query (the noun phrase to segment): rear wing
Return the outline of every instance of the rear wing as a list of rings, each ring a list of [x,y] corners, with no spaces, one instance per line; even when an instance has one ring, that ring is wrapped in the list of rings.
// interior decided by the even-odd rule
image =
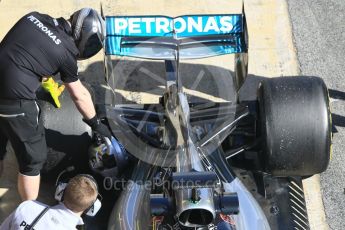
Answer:
[[[106,55],[115,55],[154,59],[165,59],[165,60],[202,58],[226,54],[239,53],[246,53],[248,48],[245,15],[244,14],[194,15],[187,15],[174,18],[165,16],[106,16],[106,30],[105,51]]]

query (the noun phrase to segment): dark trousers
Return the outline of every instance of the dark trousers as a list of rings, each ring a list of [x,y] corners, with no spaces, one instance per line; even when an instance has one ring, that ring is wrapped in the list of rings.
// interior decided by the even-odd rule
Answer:
[[[20,173],[24,175],[31,176],[39,175],[47,156],[47,150],[44,129],[40,116],[40,111],[37,103],[33,100],[4,100],[0,99],[0,160],[3,159],[6,153],[6,146],[8,141],[10,141],[17,159]]]

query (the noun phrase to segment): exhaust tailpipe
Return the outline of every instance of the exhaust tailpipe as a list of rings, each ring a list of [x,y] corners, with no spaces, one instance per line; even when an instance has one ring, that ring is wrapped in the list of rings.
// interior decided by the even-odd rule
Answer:
[[[197,193],[199,193],[198,197],[199,201],[196,201],[191,198],[193,192],[191,190],[185,191],[178,191],[176,197],[179,204],[177,212],[178,220],[180,224],[186,227],[190,227],[192,228],[197,227],[206,226],[212,223],[215,217],[215,211],[212,206],[213,202],[213,198],[210,197],[212,193],[211,189],[195,189]]]
[[[200,179],[195,178],[189,181],[189,176],[185,177],[184,186],[175,190],[176,206],[176,213],[180,224],[186,227],[197,227],[206,226],[212,223],[216,216],[216,212],[214,204],[214,196],[212,188],[205,188],[205,182],[202,177],[204,171],[206,172],[201,162],[201,159],[193,142],[189,138],[188,148],[187,152],[181,148],[177,155],[176,167],[177,166],[176,174],[181,174],[191,172],[195,172],[194,176],[199,174],[196,173],[200,171]],[[209,182],[213,185],[214,180]]]

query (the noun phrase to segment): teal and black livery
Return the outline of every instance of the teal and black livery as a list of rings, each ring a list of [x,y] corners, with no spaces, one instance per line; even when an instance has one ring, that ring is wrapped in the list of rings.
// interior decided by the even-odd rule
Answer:
[[[179,50],[178,59],[186,59],[201,58],[226,54],[241,53],[246,53],[248,48],[246,36],[246,24],[244,14],[219,14],[217,15],[186,15],[173,18],[165,16],[110,16],[106,17],[106,34],[105,49],[106,55],[111,55],[128,56],[152,59],[176,59],[176,49]]]

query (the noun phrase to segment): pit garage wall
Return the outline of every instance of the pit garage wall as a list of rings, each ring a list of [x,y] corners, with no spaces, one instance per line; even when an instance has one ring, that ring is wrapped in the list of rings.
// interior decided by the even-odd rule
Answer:
[[[253,76],[275,77],[284,76],[295,76],[299,75],[299,66],[297,61],[296,54],[292,39],[291,25],[285,0],[245,0],[245,7],[249,32],[249,73]],[[105,14],[118,15],[130,14],[135,15],[148,15],[156,14],[174,16],[186,14],[240,13],[242,8],[242,2],[238,0],[173,0],[104,0],[103,3]],[[99,10],[101,1],[91,0],[24,0],[0,0],[0,40],[4,37],[7,32],[21,16],[31,11],[37,11],[48,14],[55,17],[61,17],[69,18],[70,14],[83,7],[92,7]],[[304,181],[304,185],[310,220],[311,229],[327,229],[320,191],[319,180],[319,176],[316,176]],[[15,185],[16,181],[15,175],[6,175],[0,180],[0,197],[6,191],[12,193],[14,198],[16,193]],[[92,63],[103,60],[102,51],[99,54],[88,60],[79,63],[79,70],[83,71]],[[206,63],[217,66],[229,68],[233,66],[232,62],[224,57],[214,58],[214,63]],[[7,211],[16,207],[15,202],[4,207],[1,201],[0,210],[0,221],[3,219]],[[8,162],[7,167],[16,167],[13,156]],[[104,71],[101,69],[94,70],[95,74],[99,71]],[[50,197],[42,192],[42,197]],[[200,60],[201,65],[206,60]]]

